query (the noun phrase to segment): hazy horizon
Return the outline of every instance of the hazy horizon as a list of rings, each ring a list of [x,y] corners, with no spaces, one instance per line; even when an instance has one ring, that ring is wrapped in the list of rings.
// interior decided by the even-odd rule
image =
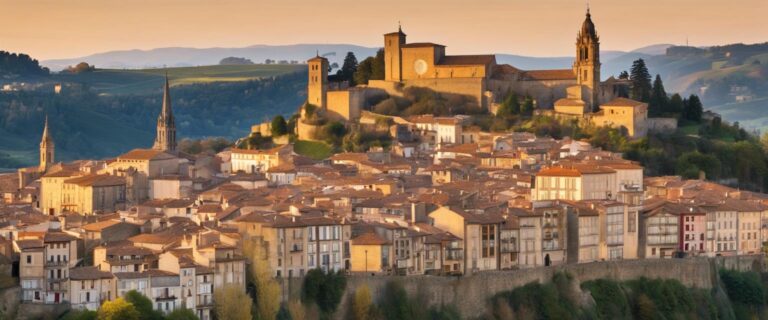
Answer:
[[[88,0],[74,1],[36,0],[18,1],[0,0],[5,10],[0,11],[0,50],[26,53],[40,60],[75,58],[108,51],[178,47],[201,48],[304,44],[346,44],[374,47],[381,46],[382,34],[395,30],[400,20],[410,42],[430,41],[446,45],[449,54],[500,53],[542,57],[571,56],[577,32],[584,18],[586,2],[566,0],[483,0],[471,1],[449,0],[391,0],[390,4],[328,0],[321,6],[301,0],[262,0],[257,3],[247,0]],[[681,45],[704,46],[737,43],[759,43],[768,41],[768,26],[762,16],[768,9],[768,0],[735,0],[725,3],[718,0],[653,0],[626,2],[591,0],[590,5],[594,21],[601,38],[602,50],[628,51],[649,45],[670,43]]]

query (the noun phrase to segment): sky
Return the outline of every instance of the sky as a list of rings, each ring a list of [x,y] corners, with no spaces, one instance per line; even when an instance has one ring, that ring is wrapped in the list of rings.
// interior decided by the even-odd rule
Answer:
[[[38,59],[73,58],[105,51],[167,47],[241,47],[259,44],[342,43],[370,46],[382,46],[382,34],[396,30],[399,20],[410,42],[434,42],[446,45],[448,54],[505,53],[535,56],[571,56],[577,31],[583,21],[587,1],[577,0],[326,0],[0,0],[0,50],[27,53]],[[630,50],[651,44],[668,43],[702,46],[735,43],[755,43],[768,41],[768,0],[590,0],[589,6],[600,37],[603,50]]]

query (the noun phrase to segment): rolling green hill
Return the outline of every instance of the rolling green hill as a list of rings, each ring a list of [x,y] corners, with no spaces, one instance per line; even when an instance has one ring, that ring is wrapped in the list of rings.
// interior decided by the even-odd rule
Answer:
[[[148,69],[98,69],[92,72],[86,72],[75,74],[60,73],[51,77],[54,81],[87,85],[98,93],[107,94],[140,94],[155,91],[162,86],[166,72],[173,86],[180,85],[219,82],[239,82],[277,76],[301,71],[305,69],[304,65],[262,65],[215,65],[209,66]]]

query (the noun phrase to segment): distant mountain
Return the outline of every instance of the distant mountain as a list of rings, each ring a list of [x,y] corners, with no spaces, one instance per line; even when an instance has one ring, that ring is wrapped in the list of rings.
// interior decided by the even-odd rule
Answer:
[[[241,48],[185,48],[181,47],[163,48],[148,50],[134,50],[112,51],[81,57],[66,59],[45,60],[41,63],[52,70],[57,71],[84,61],[99,68],[126,69],[141,69],[148,68],[197,66],[218,64],[222,59],[229,57],[240,57],[248,59],[256,63],[262,63],[267,59],[278,61],[284,60],[302,63],[318,53],[328,58],[331,63],[335,62],[341,64],[346,53],[351,51],[361,60],[366,57],[375,55],[377,48],[372,48],[353,45],[339,44],[298,44],[273,46],[269,45],[258,45]]]

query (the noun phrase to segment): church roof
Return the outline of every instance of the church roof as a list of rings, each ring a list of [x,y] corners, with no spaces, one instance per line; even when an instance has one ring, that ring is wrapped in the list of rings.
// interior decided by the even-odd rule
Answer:
[[[601,106],[614,107],[635,107],[645,104],[642,102],[638,101],[627,98],[619,97],[616,98],[608,102],[601,105]]]
[[[531,70],[523,72],[523,79],[526,80],[575,80],[576,76],[572,69],[554,69],[550,70]]]
[[[307,60],[308,62],[313,61],[328,61],[327,58],[317,55],[316,56],[311,58]]]
[[[438,63],[438,65],[487,65],[496,63],[495,55],[455,55],[451,56],[446,56],[442,57]]]
[[[559,99],[553,104],[556,106],[584,106],[585,104],[584,100],[579,99],[575,99],[561,98],[563,99]]]
[[[77,177],[72,178],[64,181],[66,183],[71,184],[75,184],[81,186],[90,186],[94,187],[111,186],[125,185],[125,178],[117,176],[107,175],[102,175],[94,174],[92,175],[88,175]]]
[[[415,48],[434,47],[446,47],[443,45],[438,44],[434,43],[426,42],[423,42],[419,43],[412,43],[406,44],[401,47],[406,48]]]
[[[118,159],[127,160],[152,160],[169,159],[173,157],[172,155],[165,152],[161,150],[147,149],[134,149],[124,154],[119,156]]]

